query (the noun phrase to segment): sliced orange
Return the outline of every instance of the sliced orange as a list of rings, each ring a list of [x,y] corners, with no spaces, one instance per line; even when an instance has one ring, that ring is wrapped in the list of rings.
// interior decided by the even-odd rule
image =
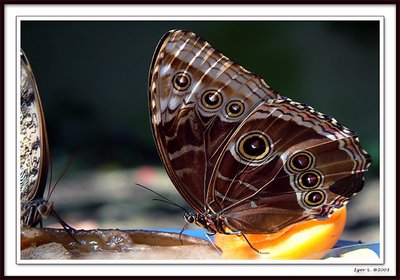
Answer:
[[[301,259],[312,254],[330,249],[336,244],[340,237],[344,228],[346,220],[346,207],[343,207],[335,212],[329,219],[323,220],[311,220],[298,223],[285,230],[272,234],[246,234],[247,240],[257,249],[262,252],[266,252],[266,254],[260,254],[253,250],[242,236],[222,234],[216,234],[214,240],[215,244],[223,250],[222,258],[227,259],[259,259],[282,260],[288,260]]]

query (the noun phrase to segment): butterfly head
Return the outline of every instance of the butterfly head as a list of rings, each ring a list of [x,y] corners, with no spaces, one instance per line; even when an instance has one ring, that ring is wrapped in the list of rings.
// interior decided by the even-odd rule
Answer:
[[[22,205],[21,221],[22,225],[26,226],[33,227],[42,222],[42,218],[46,218],[50,216],[53,212],[53,203],[41,198],[42,199],[38,199],[32,200],[27,203]]]
[[[184,216],[184,219],[187,223],[192,224],[196,221],[196,217],[197,215],[195,213],[189,212],[187,213],[186,213],[182,216]]]
[[[187,223],[192,224],[194,223],[200,227],[201,227],[214,234],[218,232],[221,233],[226,233],[224,220],[223,219],[220,215],[213,213],[211,213],[208,209],[206,212],[202,213],[196,213],[188,212],[184,214],[184,218]]]

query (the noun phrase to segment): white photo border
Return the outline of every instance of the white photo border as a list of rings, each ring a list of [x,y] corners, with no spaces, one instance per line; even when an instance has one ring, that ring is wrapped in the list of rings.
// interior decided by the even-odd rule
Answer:
[[[396,210],[396,177],[396,160],[395,156],[396,144],[395,126],[396,112],[395,104],[396,84],[395,44],[396,40],[396,5],[213,5],[211,10],[208,5],[13,5],[9,4],[4,6],[5,20],[5,170],[5,186],[17,186],[17,139],[18,125],[15,117],[18,111],[18,89],[17,85],[19,61],[20,27],[20,20],[106,20],[205,20],[361,20],[380,20],[380,146],[381,162],[380,169],[381,209],[381,264],[370,263],[335,264],[319,261],[270,261],[256,262],[232,261],[215,264],[215,260],[207,262],[191,261],[180,262],[174,261],[83,261],[32,261],[24,263],[19,260],[19,228],[15,227],[16,213],[16,190],[5,188],[5,275],[146,275],[328,275],[357,275],[354,268],[370,268],[371,272],[365,275],[393,275],[396,270],[395,264],[396,224],[395,216]],[[390,268],[389,272],[385,273],[372,272],[373,268]]]

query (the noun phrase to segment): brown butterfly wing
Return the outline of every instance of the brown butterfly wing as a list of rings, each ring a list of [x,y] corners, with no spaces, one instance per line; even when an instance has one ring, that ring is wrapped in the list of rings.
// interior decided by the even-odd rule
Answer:
[[[280,97],[258,76],[249,72],[223,55],[212,47],[208,43],[191,32],[179,31],[171,31],[165,35],[159,44],[154,55],[149,78],[149,98],[152,127],[158,150],[168,174],[175,186],[184,198],[199,212],[206,210],[205,200],[209,183],[214,166],[229,136],[240,124],[249,112],[263,101]]]
[[[29,62],[23,51],[21,49],[20,93],[20,186],[21,210],[26,209],[32,200],[43,198],[44,191],[46,187],[46,181],[48,173],[48,162],[49,150],[43,110],[36,82]]]
[[[207,205],[212,211],[221,215],[225,221],[226,226],[232,230],[247,233],[266,233],[275,232],[289,225],[302,220],[327,218],[337,208],[341,207],[362,188],[364,180],[363,173],[367,171],[372,158],[361,148],[356,134],[340,125],[332,118],[318,112],[308,106],[288,100],[267,100],[254,109],[238,129],[234,132],[215,166],[207,197]]]

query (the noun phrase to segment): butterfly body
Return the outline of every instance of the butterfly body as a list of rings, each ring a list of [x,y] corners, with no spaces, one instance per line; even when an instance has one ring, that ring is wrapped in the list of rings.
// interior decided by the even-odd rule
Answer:
[[[223,222],[217,214],[211,213],[207,211],[203,213],[187,213],[184,215],[184,219],[189,223],[195,223],[199,226],[204,228],[208,231],[212,233],[225,233],[224,223]]]
[[[299,221],[328,218],[335,210],[345,205],[350,198],[363,187],[363,175],[371,161],[370,156],[361,148],[357,135],[352,131],[342,126],[333,118],[325,115],[304,104],[282,97],[268,86],[259,76],[252,73],[230,60],[192,32],[175,30],[166,34],[159,44],[154,55],[149,78],[149,98],[152,127],[158,150],[168,174],[178,191],[197,212],[187,216],[185,220],[195,222],[213,233],[273,233]]]

